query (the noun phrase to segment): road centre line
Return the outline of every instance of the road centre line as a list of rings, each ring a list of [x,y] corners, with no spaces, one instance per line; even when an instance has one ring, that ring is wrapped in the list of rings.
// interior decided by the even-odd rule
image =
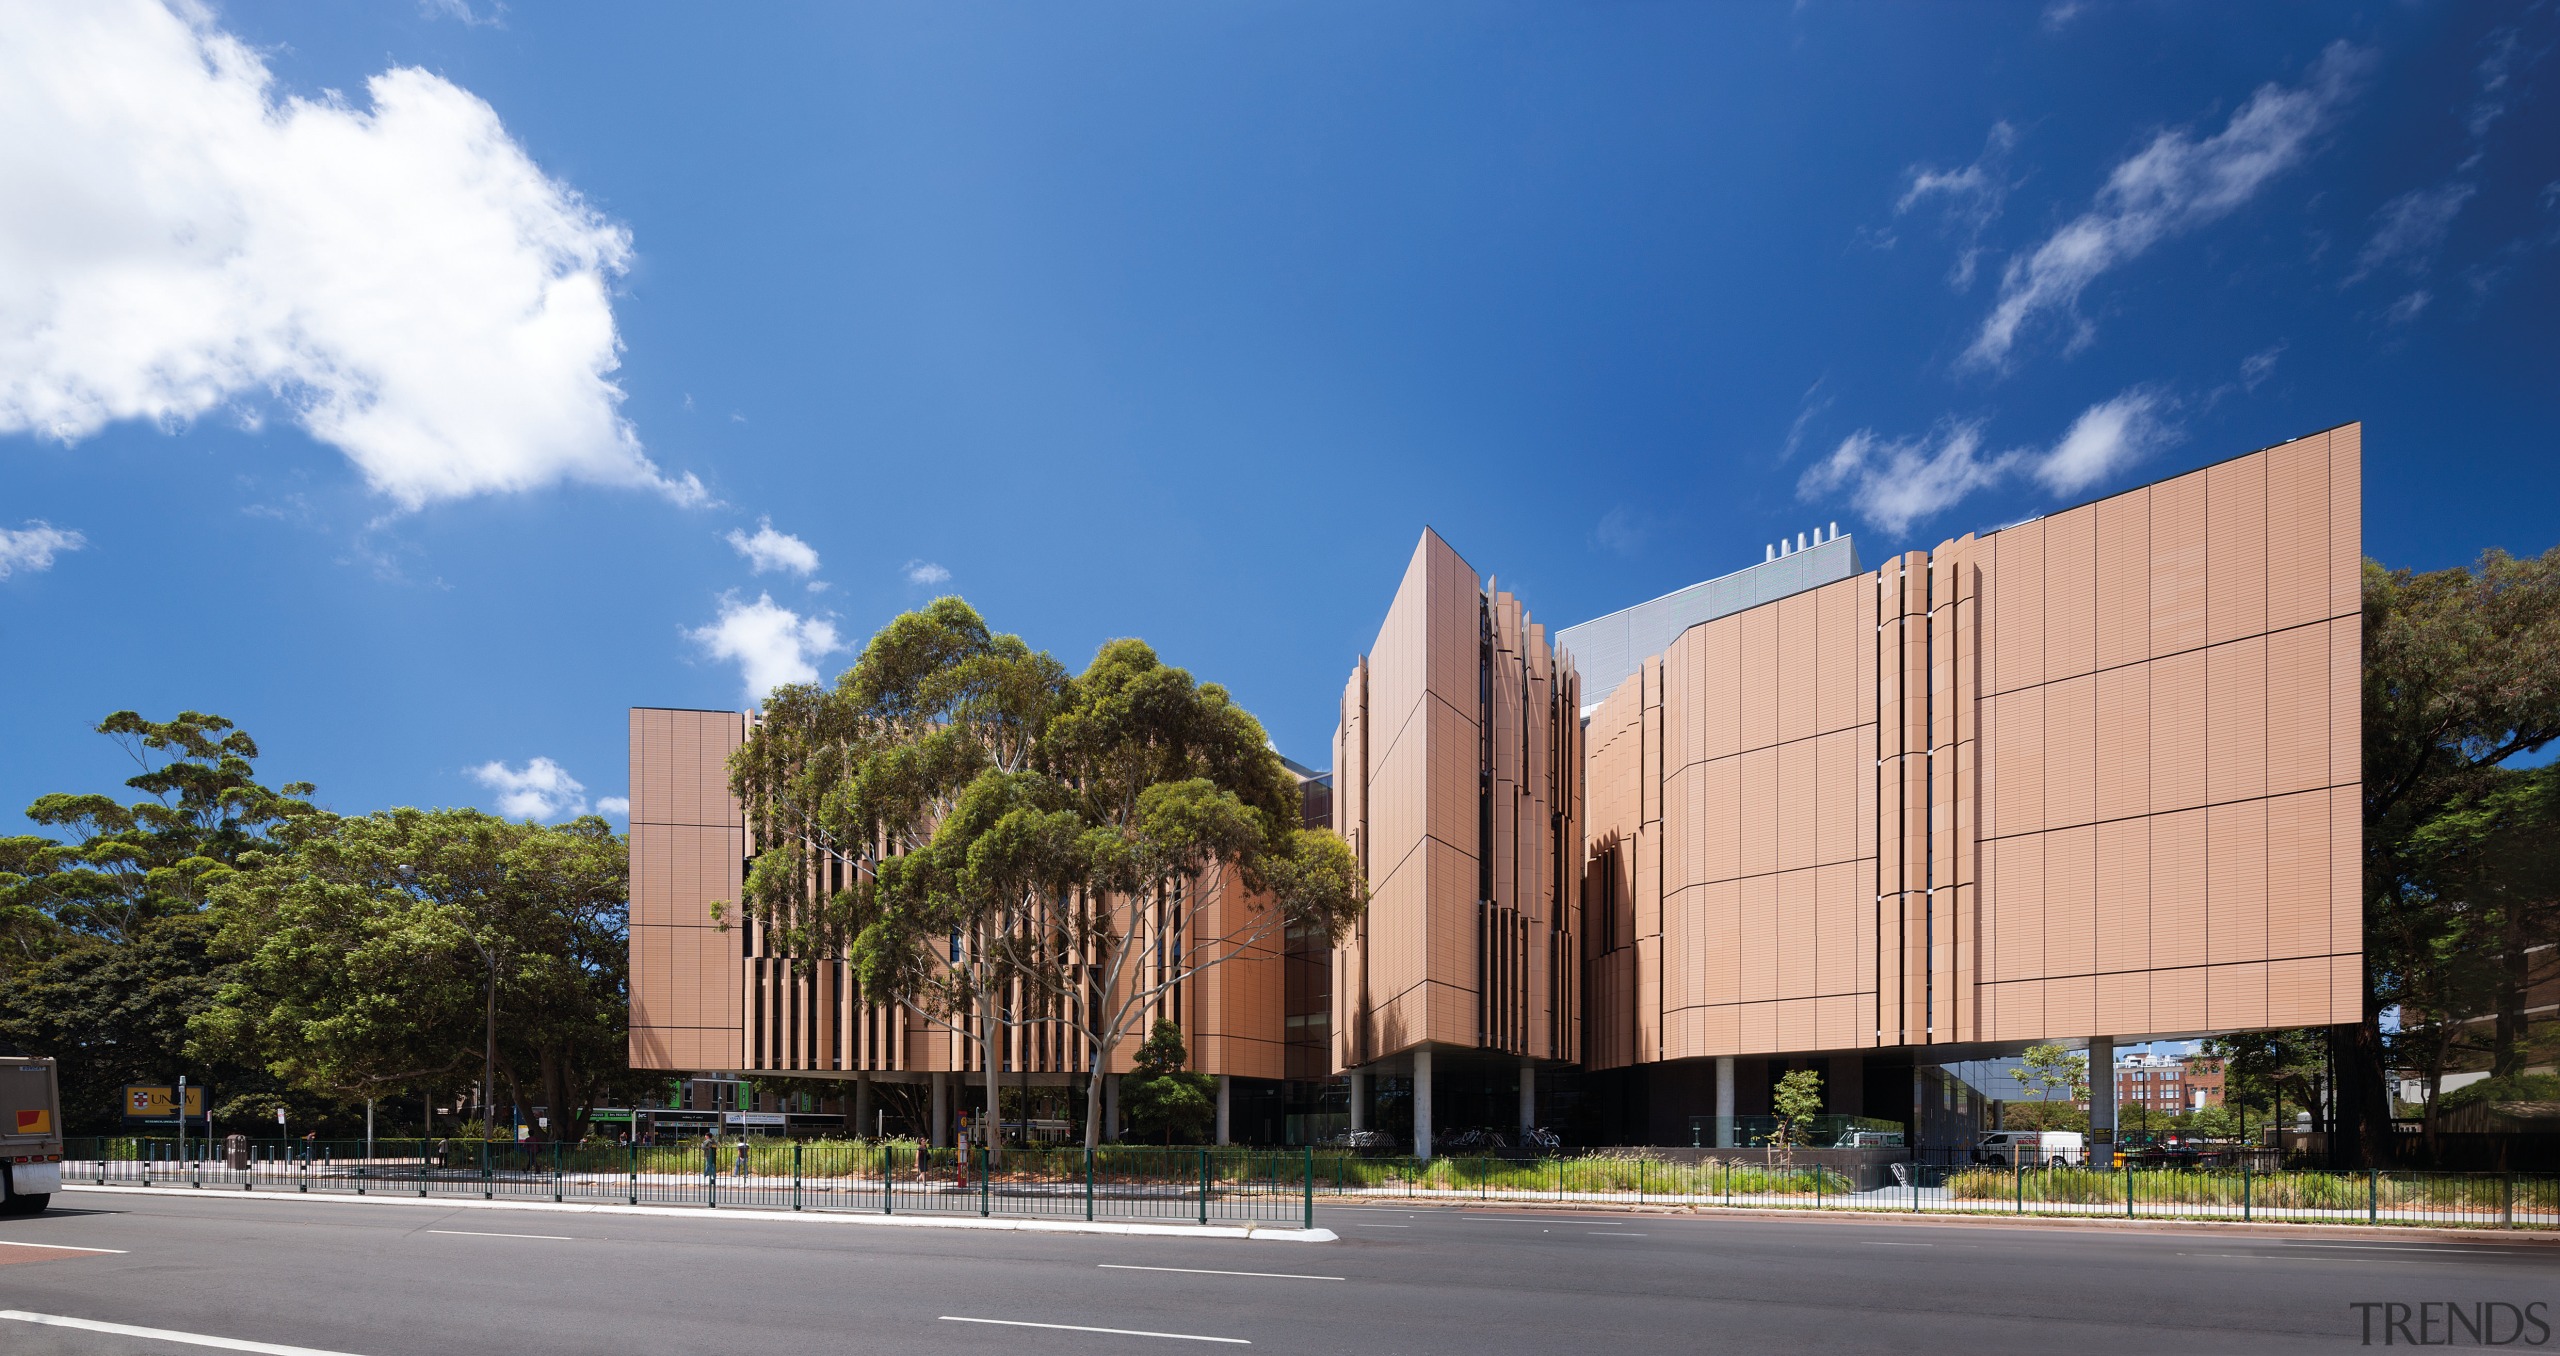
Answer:
[[[1910,1247],[1923,1248],[1936,1247],[1933,1243],[1868,1240],[1856,1240],[1862,1245],[1871,1246]]]
[[[11,1320],[129,1337],[260,1354],[264,1356],[352,1356],[348,1353],[277,1344],[14,1310],[0,1310],[0,1320]]]
[[[431,1234],[553,1241],[576,1241],[572,1236],[539,1235],[495,1232],[430,1229],[422,1232]]]
[[[2507,1255],[2532,1256],[2537,1254],[2520,1250],[2506,1249],[2473,1248],[2449,1245],[2400,1245],[2335,1243],[2320,1241],[2285,1240],[2282,1246],[2322,1249],[2430,1253],[2459,1253],[2481,1255]]]
[[[12,1246],[51,1249],[64,1251],[105,1254],[124,1254],[129,1250],[77,1246],[60,1244],[5,1240],[0,1240],[0,1246]]]
[[[1228,1337],[1123,1329],[1093,1326],[1035,1322],[944,1315],[939,1317],[940,1321],[947,1321],[1053,1330],[1077,1331],[1111,1335],[1124,1335],[1242,1345],[1253,1344],[1247,1339]]]
[[[1415,1226],[1400,1224],[1357,1223],[1352,1227],[1373,1228],[1410,1228]]]
[[[1100,1268],[1139,1271],[1287,1279],[1303,1279],[1325,1281],[1346,1281],[1347,1277],[1286,1273],[1277,1273],[1123,1264],[1095,1264]]]
[[[1584,1231],[1590,1236],[1646,1237],[1648,1234],[1641,1232],[1619,1231]]]

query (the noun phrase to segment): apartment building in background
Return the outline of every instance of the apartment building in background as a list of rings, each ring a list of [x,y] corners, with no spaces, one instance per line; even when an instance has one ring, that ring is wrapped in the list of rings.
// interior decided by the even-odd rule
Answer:
[[[1687,1144],[1768,1110],[1769,1087],[1790,1068],[1822,1070],[1829,1112],[1901,1120],[1918,1142],[1969,1135],[1984,1098],[1962,1069],[2040,1043],[2083,1045],[2107,1069],[2117,1044],[2360,1019],[2360,426],[2349,424],[2025,522],[1861,565],[1851,536],[1811,531],[1744,570],[1553,633],[1439,534],[1425,531],[1340,695],[1331,771],[1303,770],[1310,817],[1342,832],[1368,873],[1374,901],[1350,936],[1299,938],[1205,976],[1181,1014],[1201,1067],[1257,1114],[1222,1121],[1238,1137],[1298,1136],[1343,1123],[1381,1125],[1425,1150],[1439,1127],[1564,1123],[1589,1142]],[[713,927],[708,901],[735,897],[748,840],[721,766],[748,726],[737,712],[633,712],[633,1059],[637,1066],[934,1080],[966,1071],[960,1042],[852,992],[840,961],[769,956],[752,930]],[[1004,1055],[1009,1078],[1073,1080],[1076,1054],[1034,1033]],[[2122,1083],[2101,1078],[2092,1123],[2112,1127]]]

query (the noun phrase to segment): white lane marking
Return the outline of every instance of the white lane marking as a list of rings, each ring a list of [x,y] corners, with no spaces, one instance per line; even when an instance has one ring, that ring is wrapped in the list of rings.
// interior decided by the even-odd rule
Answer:
[[[2462,1253],[2482,1255],[2536,1255],[2508,1249],[2473,1248],[2447,1245],[2382,1245],[2295,1241],[2287,1241],[2284,1246],[2307,1248],[2372,1251],[2433,1253]]]
[[[1252,1344],[1248,1339],[1091,1326],[992,1319],[944,1315],[939,1321],[948,1321],[1054,1330],[1077,1331],[1113,1335],[1124,1335],[1242,1345]]]
[[[108,1254],[124,1254],[128,1250],[99,1248],[47,1243],[6,1240],[0,1240],[0,1246],[14,1246],[34,1248],[42,1248],[76,1252]]]
[[[1388,1224],[1358,1223],[1352,1227],[1371,1228],[1409,1228],[1415,1226],[1399,1224]]]
[[[1611,1231],[1585,1231],[1587,1235],[1594,1236],[1644,1237],[1649,1235],[1641,1232]]]
[[[1098,1268],[1154,1272],[1162,1272],[1284,1279],[1304,1279],[1326,1281],[1346,1281],[1346,1277],[1287,1273],[1271,1273],[1126,1264],[1097,1264]]]
[[[1871,1246],[1917,1247],[1925,1248],[1937,1246],[1929,1243],[1877,1241],[1878,1240],[1858,1240],[1862,1245]]]
[[[570,1236],[537,1235],[514,1233],[431,1229],[423,1231],[432,1234],[554,1241],[576,1241]]]
[[[96,1332],[106,1334],[276,1356],[351,1356],[346,1353],[169,1330],[13,1310],[0,1310],[0,1319],[10,1320]]]

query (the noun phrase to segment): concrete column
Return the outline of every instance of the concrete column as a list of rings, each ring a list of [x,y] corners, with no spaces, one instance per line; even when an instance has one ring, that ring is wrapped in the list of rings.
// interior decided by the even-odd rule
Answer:
[[[1113,1074],[1104,1076],[1103,1123],[1100,1139],[1104,1142],[1118,1142],[1120,1137],[1120,1121],[1119,1106],[1120,1076]]]
[[[1523,1060],[1520,1070],[1518,1096],[1518,1127],[1521,1133],[1523,1146],[1527,1145],[1527,1136],[1536,1126],[1535,1090],[1537,1069],[1534,1062]]]
[[[1221,1146],[1231,1144],[1231,1081],[1228,1075],[1221,1074],[1216,1077],[1216,1100],[1215,1143]]]
[[[1356,1131],[1367,1129],[1367,1106],[1369,1087],[1369,1076],[1361,1071],[1348,1074],[1349,1088],[1349,1128]]]
[[[1432,1051],[1424,1045],[1413,1052],[1413,1086],[1414,1154],[1417,1159],[1428,1161],[1432,1156]]]
[[[1735,1148],[1736,1085],[1734,1057],[1726,1056],[1715,1059],[1715,1113],[1716,1117],[1715,1148]]]
[[[2112,1167],[2112,1150],[2116,1120],[2116,1086],[2114,1072],[2114,1042],[2112,1037],[2098,1036],[2089,1038],[2087,1051],[2090,1103],[2088,1143],[2091,1167]]]
[[[949,1074],[936,1071],[930,1075],[931,1125],[931,1146],[948,1147],[951,1127],[950,1119]]]
[[[874,1137],[879,1127],[874,1108],[874,1093],[871,1075],[867,1070],[857,1075],[853,1096],[852,1133],[858,1138]]]

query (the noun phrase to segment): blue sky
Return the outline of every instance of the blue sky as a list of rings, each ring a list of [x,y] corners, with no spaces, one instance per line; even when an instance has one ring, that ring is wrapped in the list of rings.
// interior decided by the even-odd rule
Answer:
[[[950,590],[1073,665],[1122,634],[1233,688],[1302,762],[1323,763],[1339,689],[1426,523],[1559,627],[1755,561],[1774,537],[1838,520],[1871,561],[2356,418],[2367,422],[2367,552],[2421,568],[2552,545],[2560,500],[2560,66],[2555,5],[2065,6],[1895,6],[955,5],[776,7],[358,5],[66,6],[0,20],[0,641],[7,648],[0,809],[127,775],[91,724],[114,708],[225,713],[334,808],[470,803],[553,815],[623,794],[628,705],[739,706],[752,679],[837,668],[894,612]]]

